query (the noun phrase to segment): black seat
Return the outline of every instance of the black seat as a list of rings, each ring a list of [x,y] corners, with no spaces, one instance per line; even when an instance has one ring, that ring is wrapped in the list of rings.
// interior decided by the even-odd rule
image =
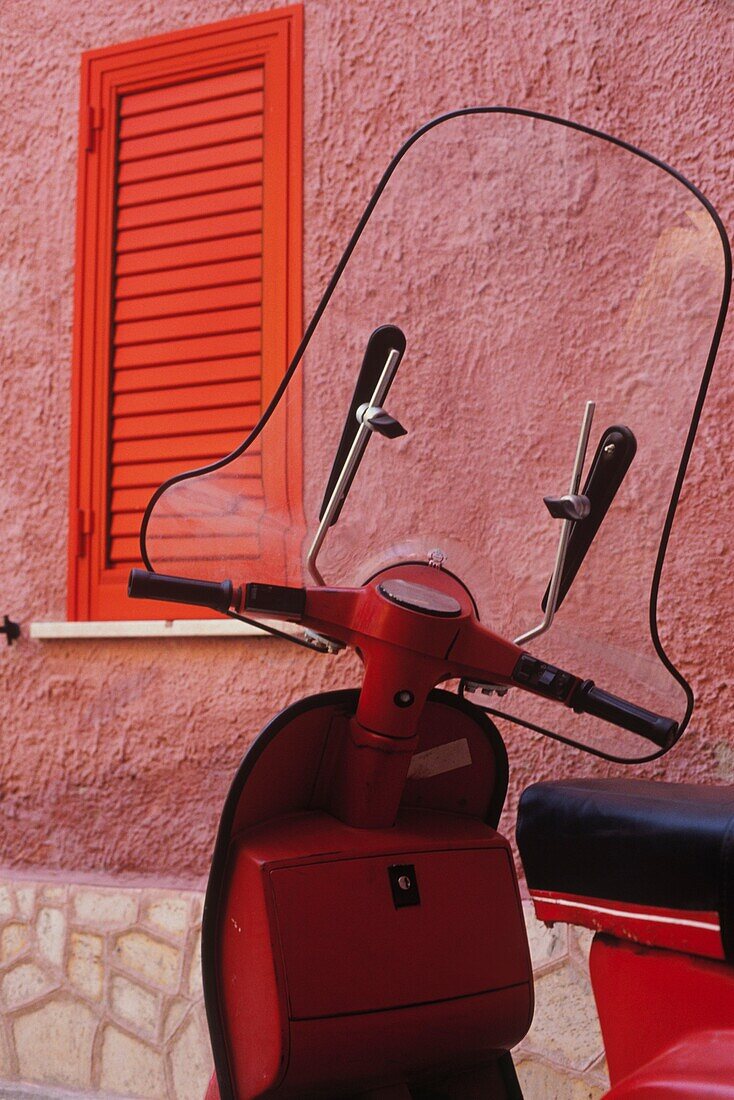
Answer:
[[[518,812],[517,839],[529,887],[542,919],[549,919],[548,912],[541,913],[539,905],[550,893],[557,904],[573,908],[573,900],[558,901],[558,896],[575,899],[615,901],[655,910],[717,914],[725,959],[734,962],[734,788],[617,779],[548,781],[530,786],[522,796]],[[590,927],[611,930],[601,917],[604,906],[589,904],[585,906],[596,918]],[[669,935],[672,918],[657,916],[661,928]],[[550,919],[565,919],[554,911]],[[638,938],[633,930],[623,934]],[[658,942],[642,937],[642,942]]]

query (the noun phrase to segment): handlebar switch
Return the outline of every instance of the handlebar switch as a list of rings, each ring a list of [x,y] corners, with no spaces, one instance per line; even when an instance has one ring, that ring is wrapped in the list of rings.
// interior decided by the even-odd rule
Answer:
[[[254,583],[248,583],[245,587],[244,610],[251,611],[297,619],[301,619],[305,613],[306,591],[302,588]]]
[[[513,671],[512,680],[539,694],[561,701],[566,700],[576,682],[576,678],[570,674],[556,667],[524,653],[520,657]]]

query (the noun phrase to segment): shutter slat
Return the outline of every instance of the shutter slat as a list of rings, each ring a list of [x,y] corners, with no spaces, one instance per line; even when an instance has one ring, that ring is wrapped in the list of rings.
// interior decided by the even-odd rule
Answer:
[[[235,259],[254,258],[261,256],[262,238],[260,233],[250,233],[237,236],[136,252],[117,256],[116,274],[120,276],[153,272]]]
[[[227,358],[261,352],[261,331],[256,331],[147,344],[120,348],[116,352],[114,366],[116,370],[128,367],[155,366],[178,362],[197,361],[222,357]]]
[[[186,469],[179,460],[167,461],[154,461],[116,465],[113,470],[112,481],[112,488],[138,488],[146,492],[146,504],[154,489],[165,481]],[[261,469],[261,461],[259,453],[253,453],[249,450],[236,461],[236,468],[239,473],[229,473],[226,467],[217,472],[218,479],[226,479],[230,477],[260,477]],[[204,457],[207,461],[201,461],[199,465],[205,465],[222,457],[222,453],[214,453]]]
[[[177,363],[162,367],[146,367],[115,372],[113,390],[115,394],[131,393],[148,390],[158,390],[167,389],[171,394],[175,394],[177,388],[213,383],[224,383],[235,380],[248,381],[259,380],[261,372],[259,356],[241,358],[208,360],[183,364]]]
[[[251,502],[252,510],[245,515],[233,515],[223,516],[212,513],[208,525],[211,537],[240,538],[251,536],[253,532],[253,513],[262,512],[262,494],[246,498],[243,490],[242,499],[244,504],[245,499]],[[157,542],[162,538],[178,538],[191,532],[191,525],[186,516],[158,516],[155,521],[155,534]],[[111,537],[138,536],[141,518],[141,511],[121,511],[114,514],[110,531]]]
[[[256,534],[239,538],[200,537],[196,538],[175,538],[157,541],[156,546],[156,564],[160,567],[166,562],[177,565],[171,572],[185,575],[186,571],[182,563],[189,562],[194,564],[203,561],[230,561],[234,564],[259,557],[260,551],[260,542]],[[137,536],[113,538],[110,545],[110,559],[113,564],[133,563],[140,560],[139,540]],[[164,544],[170,540],[170,549]]]
[[[119,210],[132,206],[144,204],[152,204],[184,197],[200,195],[247,186],[261,184],[263,177],[263,162],[259,159],[249,163],[208,170],[194,171],[185,174],[124,185],[118,189],[117,205]]]
[[[181,175],[204,170],[224,167],[256,161],[261,162],[263,157],[263,142],[259,137],[177,153],[171,153],[165,156],[151,156],[144,159],[120,164],[118,174],[118,181],[120,185]]]
[[[113,441],[125,441],[141,439],[151,441],[171,436],[202,434],[210,434],[213,418],[219,431],[238,430],[243,438],[245,431],[253,426],[259,413],[259,404],[219,408],[214,417],[210,409],[190,411],[167,411],[115,418],[112,435]]]
[[[249,187],[240,187],[166,201],[155,201],[137,205],[131,205],[121,210],[117,219],[118,230],[138,229],[143,226],[154,226],[217,214],[257,209],[262,207],[262,186],[257,185]]]
[[[244,431],[235,432],[213,432],[209,434],[192,435],[163,438],[157,437],[151,440],[133,440],[117,442],[112,446],[112,460],[114,464],[132,463],[136,464],[154,460],[159,461],[178,459],[184,460],[180,468],[181,472],[195,465],[201,465],[225,456],[235,449],[243,441]]]
[[[168,108],[122,119],[119,130],[119,138],[123,140],[169,132],[180,128],[215,122],[235,119],[262,113],[264,104],[263,95],[260,91],[238,95],[223,97],[198,103]]]
[[[259,307],[246,307],[238,309],[226,309],[196,313],[183,314],[166,318],[125,322],[116,324],[114,342],[117,347],[144,345],[196,335],[237,333],[257,329],[261,327],[261,311]]]
[[[160,225],[119,231],[117,238],[117,250],[118,256],[131,252],[146,252],[180,244],[190,244],[242,234],[260,232],[262,225],[262,210],[256,209],[246,211],[222,214],[209,217],[197,217]]]
[[[139,320],[155,317],[159,318],[229,309],[246,306],[257,306],[261,304],[262,284],[257,281],[249,283],[239,283],[228,286],[186,291],[176,294],[157,295],[138,298],[130,298],[117,303],[115,318],[117,322]]]
[[[263,89],[263,69],[259,66],[253,68],[219,76],[178,83],[148,91],[128,94],[122,100],[120,110],[121,119],[127,118],[152,111],[158,111],[172,107],[206,101],[237,94],[242,94]]]
[[[260,403],[260,393],[261,389],[259,380],[249,382],[239,380],[225,384],[182,387],[172,391],[164,388],[158,391],[147,391],[118,395],[113,402],[113,417],[135,416],[147,413],[158,403],[165,406],[167,411],[179,411],[223,408],[256,404]]]
[[[118,158],[121,167],[130,162],[137,162],[174,154],[179,154],[226,144],[241,142],[262,137],[263,129],[263,120],[261,115],[255,115],[250,117],[211,123],[207,125],[193,126],[162,134],[124,140],[119,143]]]
[[[123,276],[117,279],[116,288],[116,299],[120,301],[125,298],[167,294],[174,291],[239,284],[261,278],[262,264],[260,256],[251,258],[200,264],[156,272],[149,272],[138,275]]]
[[[123,514],[138,515],[138,527],[134,530],[139,530],[140,519],[149,501],[151,494],[150,487],[124,488],[113,491],[111,499],[111,509],[113,517]],[[236,491],[239,497],[250,499],[260,499],[263,495],[263,488],[261,479],[258,475],[250,478],[239,478]],[[114,528],[114,517],[113,519],[113,533],[122,533],[119,529]]]

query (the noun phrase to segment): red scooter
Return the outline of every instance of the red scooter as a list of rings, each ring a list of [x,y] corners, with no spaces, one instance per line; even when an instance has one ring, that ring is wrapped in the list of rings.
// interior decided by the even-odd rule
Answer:
[[[507,757],[496,721],[520,726],[536,768],[548,737],[613,761],[651,761],[673,747],[691,718],[693,695],[657,627],[658,593],[673,519],[724,321],[732,273],[729,248],[719,217],[695,187],[650,154],[581,125],[523,110],[473,107],[448,114],[425,125],[396,153],[368,204],[286,372],[243,445],[220,461],[170,479],[153,495],[140,532],[145,569],[131,574],[130,595],[206,606],[326,654],[353,649],[363,665],[361,686],[304,698],[280,712],[253,743],[239,767],[222,814],[206,897],[202,942],[205,997],[216,1070],[210,1097],[512,1098],[521,1096],[510,1053],[529,1028],[533,1011],[532,973],[512,851],[497,827],[507,788]],[[538,783],[525,790],[518,815],[518,844],[538,918],[594,928],[591,969],[612,1080],[610,1099],[734,1096],[734,795],[729,790],[627,780],[584,779]]]

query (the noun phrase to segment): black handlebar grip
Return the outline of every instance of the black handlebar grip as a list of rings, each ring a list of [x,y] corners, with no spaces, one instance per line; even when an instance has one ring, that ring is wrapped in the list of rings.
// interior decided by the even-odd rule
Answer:
[[[576,713],[587,713],[646,738],[663,749],[667,749],[672,743],[678,730],[678,723],[672,719],[654,713],[596,687],[593,681],[588,680],[581,683],[572,696],[571,705]]]
[[[228,580],[220,583],[159,574],[136,568],[131,570],[128,583],[128,596],[132,598],[143,598],[182,603],[205,607],[224,613],[232,607],[235,594],[232,582]]]

